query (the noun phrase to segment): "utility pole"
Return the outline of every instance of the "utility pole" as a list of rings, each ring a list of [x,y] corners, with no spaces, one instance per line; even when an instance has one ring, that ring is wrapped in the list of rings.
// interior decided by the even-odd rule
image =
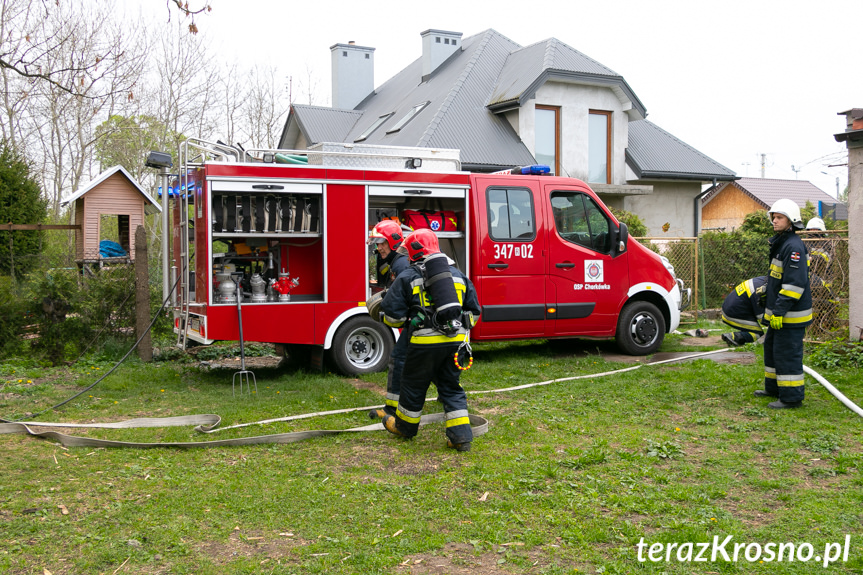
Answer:
[[[766,154],[762,153],[761,155],[760,153],[761,159],[761,178],[763,179],[765,178],[766,160]]]

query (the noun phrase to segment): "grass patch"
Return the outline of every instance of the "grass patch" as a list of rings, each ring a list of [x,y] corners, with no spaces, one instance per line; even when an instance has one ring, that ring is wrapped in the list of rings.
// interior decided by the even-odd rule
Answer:
[[[698,359],[599,377],[591,375],[635,365],[604,360],[615,349],[607,344],[578,341],[475,343],[475,364],[461,379],[469,393],[586,375],[514,392],[468,395],[469,409],[490,419],[490,428],[465,455],[446,448],[442,425],[425,425],[413,441],[400,441],[383,431],[329,436],[298,443],[200,449],[124,449],[62,448],[53,442],[16,435],[0,435],[4,457],[0,487],[0,573],[258,573],[515,574],[747,572],[754,568],[780,573],[823,573],[823,565],[814,561],[781,564],[638,562],[638,541],[672,543],[710,541],[732,535],[735,542],[809,542],[818,550],[851,534],[849,561],[832,564],[830,572],[853,573],[863,568],[863,545],[858,537],[863,511],[863,421],[808,377],[803,409],[774,412],[752,394],[764,377],[761,362],[737,364]],[[93,389],[42,420],[84,422],[217,412],[226,426],[306,413],[382,404],[386,373],[357,379],[270,367],[256,368],[258,394],[232,397],[232,368],[219,367],[212,351],[195,360],[186,357],[145,364],[131,360]],[[112,365],[95,361],[61,369],[36,366],[23,361],[0,365],[0,414],[9,418],[42,411],[91,384]],[[370,423],[364,411],[234,429],[207,438],[187,428],[83,429],[71,433],[127,441],[198,441],[312,429],[345,429]],[[853,368],[820,371],[857,404],[863,402],[863,384]],[[681,344],[681,337],[671,335],[669,350],[698,352]],[[439,403],[429,400],[425,412],[440,411]]]

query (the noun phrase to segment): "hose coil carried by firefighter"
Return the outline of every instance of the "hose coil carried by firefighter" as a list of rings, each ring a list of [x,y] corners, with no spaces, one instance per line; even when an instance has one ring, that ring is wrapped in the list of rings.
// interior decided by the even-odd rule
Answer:
[[[382,304],[383,299],[386,294],[386,290],[374,294],[367,300],[366,304],[367,310],[372,319],[376,321],[383,321]]]

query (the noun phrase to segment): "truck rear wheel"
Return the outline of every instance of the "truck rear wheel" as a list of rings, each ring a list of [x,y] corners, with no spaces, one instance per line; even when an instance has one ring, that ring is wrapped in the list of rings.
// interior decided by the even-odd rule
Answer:
[[[621,351],[630,355],[646,355],[655,352],[660,346],[664,338],[666,327],[664,317],[656,305],[646,301],[633,301],[624,305],[618,320],[616,336],[616,342]]]
[[[345,375],[357,375],[382,371],[387,367],[394,342],[389,329],[385,325],[375,321],[366,315],[359,315],[347,320],[336,332],[330,352],[331,358],[338,371]]]

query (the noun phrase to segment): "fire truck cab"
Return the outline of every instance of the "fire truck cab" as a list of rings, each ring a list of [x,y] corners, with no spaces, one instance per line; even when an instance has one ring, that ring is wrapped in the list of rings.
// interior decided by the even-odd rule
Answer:
[[[650,354],[660,347],[665,333],[677,328],[687,292],[665,259],[630,239],[627,230],[583,181],[545,175],[536,166],[518,173],[474,174],[459,170],[458,151],[324,143],[307,150],[241,150],[200,140],[188,140],[181,150],[173,230],[174,272],[179,279],[174,302],[174,323],[179,345],[227,340],[274,343],[292,357],[310,357],[320,363],[326,351],[336,369],[348,376],[384,370],[398,333],[368,315],[366,303],[376,289],[367,241],[370,228],[383,218],[396,219],[435,230],[442,250],[474,282],[483,312],[471,335],[473,340],[541,338],[615,338],[621,350],[633,355]]]

